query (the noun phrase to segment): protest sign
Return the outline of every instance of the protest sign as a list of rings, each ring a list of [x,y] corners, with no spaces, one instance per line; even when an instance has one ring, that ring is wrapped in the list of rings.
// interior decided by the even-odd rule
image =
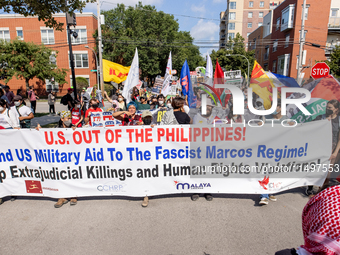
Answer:
[[[0,197],[11,195],[26,196],[45,196],[57,198],[66,197],[115,195],[128,196],[137,196],[185,193],[237,193],[246,194],[273,193],[307,185],[322,185],[329,168],[328,159],[331,153],[331,124],[328,120],[302,124],[292,128],[266,126],[255,128],[223,125],[209,126],[157,126],[153,128],[146,126],[137,126],[106,128],[60,129],[18,130],[4,130],[0,132],[2,144],[0,151]],[[216,166],[222,167],[219,171]],[[334,167],[334,172],[339,170]]]

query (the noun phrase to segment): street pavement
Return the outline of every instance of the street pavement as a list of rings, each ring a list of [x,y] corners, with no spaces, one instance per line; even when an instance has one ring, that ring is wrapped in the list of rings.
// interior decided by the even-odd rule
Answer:
[[[0,254],[133,254],[145,254],[149,255],[158,254],[200,254],[253,255],[272,254],[281,249],[297,247],[303,243],[303,238],[301,224],[301,216],[302,210],[308,199],[303,193],[303,187],[277,194],[278,201],[265,206],[258,206],[258,195],[214,195],[213,201],[209,202],[202,196],[198,201],[192,202],[189,195],[183,195],[159,196],[151,198],[149,206],[145,208],[141,207],[142,198],[114,197],[102,197],[80,198],[76,206],[71,207],[69,203],[58,209],[54,208],[55,199],[46,198],[20,197],[13,203],[6,197],[4,204],[0,205],[1,228],[0,235]],[[45,116],[34,119],[35,123],[45,124],[58,121],[59,116]],[[48,112],[47,102],[37,102],[37,112]],[[64,110],[68,107],[56,102],[56,111]]]
[[[270,202],[265,206],[258,206],[258,195],[220,195],[209,202],[203,197],[193,203],[188,195],[170,196],[160,196],[151,199],[148,208],[141,208],[142,198],[103,197],[87,198],[80,198],[76,206],[71,207],[69,203],[58,209],[53,208],[56,199],[42,198],[20,197],[12,203],[8,198],[0,207],[1,222],[0,243],[0,254],[149,254],[185,254],[200,254],[255,255],[272,254],[281,249],[297,247],[303,243],[301,224],[301,216],[302,210],[308,199],[303,193],[303,189],[299,188],[277,195],[278,202]]]

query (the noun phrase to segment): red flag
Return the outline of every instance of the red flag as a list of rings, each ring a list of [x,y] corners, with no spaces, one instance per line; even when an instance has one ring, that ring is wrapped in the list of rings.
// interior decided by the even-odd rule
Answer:
[[[214,82],[213,86],[215,89],[215,84],[224,84],[224,73],[217,60],[216,63],[216,65],[214,77]],[[221,97],[224,89],[222,88],[217,88],[216,90],[220,97]],[[230,96],[231,95],[225,97],[224,107],[225,106],[229,100]]]

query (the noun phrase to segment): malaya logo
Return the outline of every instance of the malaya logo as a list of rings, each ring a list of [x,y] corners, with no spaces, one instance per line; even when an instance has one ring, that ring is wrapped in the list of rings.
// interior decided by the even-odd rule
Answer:
[[[258,181],[260,185],[264,190],[268,190],[268,188],[271,189],[277,189],[281,187],[282,182],[273,183],[275,182],[269,183],[269,177],[266,176],[262,179],[264,180]]]
[[[179,183],[178,181],[174,181],[175,185],[177,190],[182,189],[198,189],[211,188],[211,187],[210,183],[198,183],[200,184],[196,183],[195,184],[183,183]]]

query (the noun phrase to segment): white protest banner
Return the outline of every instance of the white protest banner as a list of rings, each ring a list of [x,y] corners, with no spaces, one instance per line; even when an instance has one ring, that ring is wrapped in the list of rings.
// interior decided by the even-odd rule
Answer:
[[[278,124],[254,128],[233,125],[199,126],[180,125],[172,126],[137,126],[106,128],[52,129],[28,130],[4,130],[0,132],[2,144],[0,151],[0,197],[11,195],[26,196],[45,196],[57,198],[66,197],[115,195],[130,196],[138,196],[183,193],[234,193],[247,194],[274,193],[306,185],[322,185],[329,168],[329,157],[331,153],[331,124],[328,120],[302,124],[288,129]],[[333,171],[340,171],[335,166]]]

